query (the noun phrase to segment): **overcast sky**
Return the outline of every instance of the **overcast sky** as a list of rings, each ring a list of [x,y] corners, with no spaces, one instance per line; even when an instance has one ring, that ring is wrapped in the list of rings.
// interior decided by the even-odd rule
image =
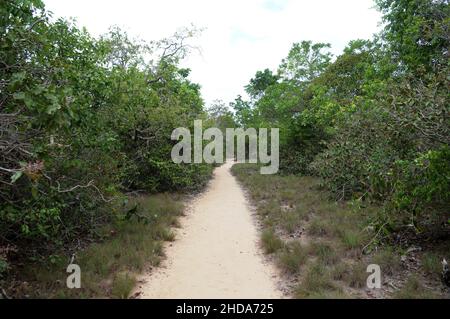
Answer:
[[[243,88],[256,71],[267,68],[275,70],[281,61],[287,54],[293,42],[308,40],[331,43],[334,54],[339,54],[350,40],[361,38],[368,39],[379,30],[380,15],[374,7],[374,0],[187,0],[45,0],[47,9],[53,12],[55,16],[74,17],[80,26],[84,26],[94,35],[105,33],[111,25],[118,25],[126,30],[132,35],[147,40],[157,40],[171,35],[178,29],[193,24],[199,28],[205,28],[200,37],[193,43],[201,48],[201,53],[193,52],[183,63],[183,67],[188,67],[192,70],[190,79],[202,86],[202,94],[207,104],[218,98],[229,103],[239,94],[243,94]]]

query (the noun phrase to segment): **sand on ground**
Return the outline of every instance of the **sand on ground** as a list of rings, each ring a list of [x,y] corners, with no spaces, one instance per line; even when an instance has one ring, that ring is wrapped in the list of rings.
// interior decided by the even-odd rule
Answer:
[[[273,265],[265,260],[259,245],[259,236],[255,220],[249,207],[242,189],[230,172],[233,162],[229,160],[223,165],[215,169],[213,178],[205,192],[193,200],[189,206],[185,217],[181,218],[181,227],[176,230],[176,241],[165,247],[166,258],[162,263],[161,267],[155,268],[148,274],[144,274],[138,278],[139,282],[135,292],[140,298],[186,298],[190,299],[205,298],[282,298],[282,293],[277,287],[277,272]]]

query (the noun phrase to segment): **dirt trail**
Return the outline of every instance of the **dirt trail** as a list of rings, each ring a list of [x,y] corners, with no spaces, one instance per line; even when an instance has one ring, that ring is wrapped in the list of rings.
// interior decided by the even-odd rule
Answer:
[[[181,228],[177,229],[176,240],[171,246],[167,245],[166,250],[167,259],[163,263],[162,267],[153,270],[151,274],[143,275],[136,291],[141,293],[139,298],[281,298],[282,294],[277,288],[276,271],[273,266],[265,261],[259,248],[257,228],[251,212],[248,207],[243,191],[231,174],[230,169],[233,163],[230,161],[215,170],[214,177],[206,191],[192,202],[186,217],[181,219]]]

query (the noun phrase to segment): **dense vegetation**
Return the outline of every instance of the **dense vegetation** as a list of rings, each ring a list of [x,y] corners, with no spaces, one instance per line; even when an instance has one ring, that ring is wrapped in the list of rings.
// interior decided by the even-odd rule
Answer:
[[[380,210],[378,206],[351,200],[334,201],[328,192],[320,187],[320,178],[316,177],[289,174],[265,175],[258,174],[259,166],[255,164],[237,164],[232,167],[233,173],[245,188],[254,206],[262,228],[261,243],[265,253],[273,260],[279,269],[286,289],[294,298],[448,298],[448,293],[441,281],[442,268],[441,261],[450,257],[450,241],[433,241],[401,245],[389,245],[379,242],[374,245],[370,245],[378,230],[370,226],[370,221],[376,217]],[[380,265],[382,275],[382,284],[380,289],[367,289],[367,267],[372,264]]]
[[[7,0],[0,3],[0,248],[0,274],[7,266],[5,258],[45,256],[63,247],[79,246],[80,240],[95,236],[97,227],[118,218],[125,218],[127,212],[122,208],[126,193],[138,191],[152,192],[192,190],[202,186],[207,180],[212,167],[205,165],[174,164],[169,156],[175,142],[170,139],[172,130],[177,127],[191,127],[193,120],[204,116],[200,87],[188,80],[189,70],[178,67],[178,61],[188,53],[188,39],[196,34],[196,30],[182,30],[170,38],[151,43],[131,39],[116,27],[97,40],[70,21],[52,19],[40,0]]]
[[[384,30],[373,39],[351,41],[340,56],[332,58],[328,44],[306,41],[295,43],[275,73],[269,70],[259,71],[246,87],[249,101],[239,96],[231,105],[235,110],[238,122],[245,127],[280,127],[280,154],[282,169],[285,173],[315,175],[322,178],[324,186],[332,192],[336,200],[349,199],[376,202],[385,207],[374,223],[380,230],[380,234],[395,232],[440,236],[449,234],[450,175],[449,62],[449,40],[450,8],[448,0],[411,0],[377,0],[376,4],[384,15]]]
[[[448,240],[450,231],[450,193],[449,44],[450,6],[448,0],[375,0],[384,18],[384,30],[372,39],[351,41],[340,56],[331,56],[329,44],[304,41],[294,44],[275,72],[268,69],[257,72],[246,87],[248,98],[239,96],[231,103],[232,113],[220,100],[205,111],[199,85],[188,80],[189,72],[178,64],[189,52],[189,40],[198,31],[185,29],[166,39],[149,43],[132,39],[120,29],[112,28],[108,34],[95,38],[69,20],[52,18],[40,0],[2,0],[0,4],[0,281],[12,262],[53,259],[63,250],[70,255],[83,248],[80,261],[85,261],[88,275],[96,283],[81,292],[82,297],[98,295],[99,285],[115,269],[141,269],[146,259],[160,260],[160,240],[171,240],[166,228],[174,224],[182,209],[164,194],[150,200],[131,198],[130,194],[196,190],[207,182],[213,166],[204,164],[174,164],[170,157],[172,147],[171,132],[176,127],[192,127],[195,118],[207,120],[204,126],[229,127],[280,128],[281,173],[318,177],[301,179],[272,176],[269,184],[259,176],[248,177],[253,168],[235,168],[244,184],[258,183],[267,193],[275,185],[292,187],[285,191],[293,205],[302,206],[301,200],[311,199],[311,206],[319,201],[316,192],[294,198],[294,193],[319,180],[336,201],[354,200],[358,207],[382,207],[369,215],[351,215],[335,203],[318,214],[334,239],[339,238],[347,253],[379,239],[362,236],[356,230],[370,223],[376,235],[424,235]],[[303,221],[307,214],[284,214],[282,196],[268,206],[269,221],[290,227]],[[286,251],[298,252],[298,258],[307,259],[295,246],[283,246],[270,232],[263,234],[263,239],[285,253],[285,265],[292,264]],[[114,237],[102,232],[124,231],[104,246],[86,248],[86,240]],[[118,279],[116,294],[109,290],[109,295],[126,296],[133,281],[129,277]],[[103,248],[112,260],[104,269],[98,259],[108,257],[101,254]],[[142,201],[155,207],[143,210],[129,204]],[[339,230],[331,224],[339,220],[347,222],[348,229]],[[131,243],[134,249],[123,255],[117,251]],[[54,284],[50,267],[48,283]],[[287,220],[277,220],[282,212]],[[154,227],[146,227],[153,217]],[[301,290],[299,297],[310,294]],[[146,252],[144,245],[154,247]],[[316,225],[320,232],[325,225]]]

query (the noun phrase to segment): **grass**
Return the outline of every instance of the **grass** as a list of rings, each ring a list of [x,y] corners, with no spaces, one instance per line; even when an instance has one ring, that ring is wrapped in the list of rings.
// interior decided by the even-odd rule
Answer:
[[[126,209],[136,207],[136,215],[126,220],[119,214],[116,221],[98,230],[101,240],[77,252],[74,262],[81,267],[81,289],[68,289],[65,284],[67,275],[66,270],[68,259],[61,257],[48,267],[41,264],[28,265],[21,273],[21,280],[28,282],[30,287],[29,291],[21,292],[21,294],[41,298],[93,298],[102,297],[127,298],[136,283],[133,273],[142,272],[146,266],[158,266],[163,256],[162,242],[167,241],[174,241],[174,235],[170,228],[177,225],[177,219],[183,212],[182,197],[176,195],[160,194],[131,198]]]
[[[422,259],[422,266],[424,270],[427,274],[437,276],[435,275],[440,275],[442,271],[442,261],[438,254],[434,253],[426,252],[428,253],[425,253]]]
[[[292,296],[300,298],[344,298],[365,295],[366,282],[369,275],[366,271],[369,264],[378,264],[381,268],[383,281],[395,276],[402,278],[404,268],[401,262],[401,253],[388,245],[378,245],[377,250],[369,255],[363,254],[363,247],[371,241],[375,234],[373,229],[368,227],[370,221],[376,219],[380,208],[361,201],[335,202],[320,186],[320,182],[317,178],[301,176],[259,175],[259,166],[250,164],[237,164],[232,167],[232,172],[246,189],[257,210],[257,212],[264,227],[261,238],[265,253],[273,255],[279,268],[284,272],[287,281],[294,281],[299,283],[292,291]],[[440,272],[442,257],[448,256],[449,247],[445,244],[438,254],[425,254],[422,259],[422,270],[436,278]],[[408,282],[399,294],[421,297],[425,294],[419,289],[414,289],[413,282]]]
[[[392,248],[388,247],[384,249],[375,253],[374,254],[371,259],[372,263],[379,265],[384,275],[392,275],[401,270],[402,266],[401,264],[401,260],[398,253]]]
[[[365,243],[365,238],[362,236],[360,231],[356,231],[349,229],[351,230],[345,230],[342,232],[341,239],[343,244],[345,248],[350,250],[357,249],[363,247],[364,241]]]
[[[362,262],[358,262],[348,267],[349,271],[345,273],[344,278],[343,276],[343,281],[347,283],[350,287],[355,288],[362,288],[366,287],[366,283],[368,275],[367,271],[367,267],[366,263]]]
[[[347,266],[341,262],[345,250],[353,250],[361,247],[365,239],[359,228],[361,216],[356,214],[348,206],[335,203],[329,200],[324,192],[319,189],[319,180],[310,177],[284,176],[273,175],[263,176],[256,173],[257,166],[237,164],[232,168],[233,172],[244,186],[248,189],[249,194],[257,206],[257,210],[266,228],[262,234],[262,242],[266,253],[271,254],[275,253],[278,266],[287,274],[296,277],[300,283],[293,293],[296,297],[321,298],[332,297],[346,297],[338,281],[347,281],[347,286],[360,286],[362,275],[366,276],[365,271]],[[283,242],[283,238],[289,238],[291,234],[305,230],[309,239],[307,244],[302,244],[297,240]],[[274,229],[278,229],[279,237],[275,235]]]
[[[349,272],[350,272],[350,268],[349,265],[343,262],[338,262],[330,268],[330,273],[333,280],[338,281],[342,281],[347,277]]]
[[[314,236],[328,236],[332,234],[332,227],[333,227],[330,221],[328,220],[320,219],[318,218],[314,218],[310,223],[307,229],[309,235]]]
[[[280,267],[285,271],[291,274],[295,274],[299,273],[301,267],[306,263],[308,256],[307,250],[298,242],[294,242],[287,245],[285,249],[280,254],[278,259]]]
[[[285,246],[282,240],[276,236],[272,229],[267,229],[263,231],[262,236],[262,241],[263,247],[265,251],[267,254],[271,254],[276,252]]]
[[[439,297],[434,293],[427,290],[423,285],[417,276],[411,275],[401,289],[400,289],[393,294],[393,298],[398,299],[433,299]]]
[[[299,298],[322,298],[324,295],[337,292],[341,293],[341,289],[336,285],[332,279],[328,270],[322,263],[316,262],[309,267],[304,275],[302,280],[295,290],[295,296]]]
[[[134,276],[128,273],[120,273],[115,276],[112,285],[111,293],[112,297],[122,299],[127,299],[129,296],[136,283],[136,280]]]
[[[280,223],[280,225],[284,231],[285,230],[288,234],[292,234],[303,224],[302,221],[302,216],[300,215],[296,212],[285,212],[281,214]]]
[[[310,250],[314,255],[318,257],[318,259],[322,264],[327,265],[332,265],[336,264],[339,260],[340,259],[338,253],[338,252],[335,247],[334,247],[330,244],[323,242],[313,242],[310,246]]]
[[[366,286],[366,282],[368,275],[366,271],[367,268],[364,262],[359,261],[352,264],[350,264],[347,262],[341,262],[334,265],[330,270],[331,276],[334,280],[342,282],[346,284],[346,286],[357,289],[359,288],[363,288]]]

